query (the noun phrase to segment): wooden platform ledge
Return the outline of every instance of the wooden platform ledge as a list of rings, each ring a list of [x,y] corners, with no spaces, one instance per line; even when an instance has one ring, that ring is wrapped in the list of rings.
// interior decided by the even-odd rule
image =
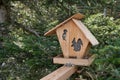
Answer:
[[[61,67],[55,71],[49,74],[41,79],[39,80],[67,80],[72,74],[76,72],[77,68],[76,66],[72,66],[68,67],[67,66],[63,66]]]
[[[88,58],[79,59],[75,58],[65,58],[61,55],[57,56],[53,58],[53,63],[58,64],[69,64],[73,65],[86,66],[90,66],[91,64],[94,60],[96,55],[95,54],[93,55],[89,55]]]

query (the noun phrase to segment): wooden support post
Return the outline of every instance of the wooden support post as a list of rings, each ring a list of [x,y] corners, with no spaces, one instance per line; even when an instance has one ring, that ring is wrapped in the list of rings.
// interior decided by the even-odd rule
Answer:
[[[77,68],[76,66],[66,67],[68,66],[63,66],[59,68],[55,71],[49,74],[41,79],[39,80],[65,80],[69,78],[72,74],[76,72]]]

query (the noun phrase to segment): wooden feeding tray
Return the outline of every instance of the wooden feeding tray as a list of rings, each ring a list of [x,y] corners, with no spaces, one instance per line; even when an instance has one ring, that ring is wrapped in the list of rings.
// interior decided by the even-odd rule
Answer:
[[[73,65],[86,66],[90,66],[91,64],[94,60],[96,55],[94,53],[93,55],[89,54],[89,55],[83,58],[78,58],[72,57],[74,58],[70,57],[72,58],[64,58],[63,55],[59,55],[53,58],[53,63],[58,64],[67,64],[65,65],[69,64],[67,65]]]

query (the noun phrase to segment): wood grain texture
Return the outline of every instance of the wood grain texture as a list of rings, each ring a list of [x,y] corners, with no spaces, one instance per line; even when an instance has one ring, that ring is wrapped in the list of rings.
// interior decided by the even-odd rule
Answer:
[[[76,72],[77,68],[76,66],[66,67],[67,66],[63,66],[59,68],[53,72],[49,74],[41,79],[39,80],[67,80],[72,74]]]
[[[89,43],[88,39],[85,37],[81,30],[77,27],[73,21],[70,21],[69,25],[70,27],[69,26],[70,30],[70,35],[69,33],[70,36],[69,43],[70,57],[74,57],[81,58],[85,55],[86,49]],[[71,47],[73,39],[74,37],[76,39],[76,43],[79,38],[82,40],[82,44],[84,45],[81,45],[81,50],[79,51],[74,51],[73,47]]]
[[[89,43],[88,39],[86,38],[82,32],[75,24],[72,20],[67,23],[63,25],[61,26],[63,27],[58,28],[56,31],[58,38],[59,41],[63,52],[63,54],[65,58],[74,57],[80,58],[85,57],[83,56],[87,53],[85,53],[87,49],[86,49]],[[72,45],[72,42],[75,37],[77,43],[78,38],[79,39],[81,39],[83,44],[81,47],[80,51],[76,51],[75,52],[74,47],[70,46]],[[63,34],[63,32],[66,28],[67,31],[66,36],[66,40],[63,40],[62,36]]]
[[[61,48],[63,52],[64,57],[67,58],[69,57],[69,35],[70,37],[69,32],[69,25],[68,24],[70,23],[65,23],[67,24],[62,25],[62,27],[58,28],[56,31],[58,39],[60,43]],[[62,37],[65,29],[67,30],[66,35],[66,39],[64,41]]]

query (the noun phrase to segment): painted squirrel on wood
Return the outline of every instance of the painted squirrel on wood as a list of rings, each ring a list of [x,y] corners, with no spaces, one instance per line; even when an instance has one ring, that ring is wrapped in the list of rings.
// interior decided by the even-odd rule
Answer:
[[[76,42],[75,37],[72,42],[71,48],[72,47],[74,47],[74,51],[80,51],[81,49],[82,44],[83,46],[82,40],[79,38]]]

